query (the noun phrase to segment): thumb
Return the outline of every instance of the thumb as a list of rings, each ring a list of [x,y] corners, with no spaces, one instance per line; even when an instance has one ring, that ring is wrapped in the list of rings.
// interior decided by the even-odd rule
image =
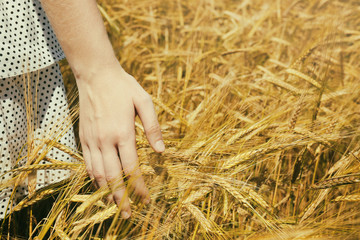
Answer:
[[[141,101],[135,102],[135,107],[144,127],[145,133],[148,140],[151,146],[155,151],[160,153],[164,151],[165,147],[160,127],[151,97],[147,94]]]

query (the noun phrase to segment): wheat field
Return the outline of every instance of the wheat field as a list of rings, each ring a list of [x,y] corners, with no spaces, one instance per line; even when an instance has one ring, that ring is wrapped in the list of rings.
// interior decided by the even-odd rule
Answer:
[[[38,169],[73,169],[73,178],[35,192],[16,206],[2,226],[4,239],[21,238],[17,231],[20,223],[26,226],[27,238],[40,239],[285,239],[360,239],[360,136],[360,3],[356,0],[276,0],[272,1],[256,0],[121,0],[102,0],[98,4],[115,51],[122,66],[137,79],[147,92],[152,95],[167,148],[162,155],[154,153],[147,142],[139,118],[136,124],[138,153],[142,172],[149,188],[152,200],[148,207],[132,202],[133,215],[130,220],[122,220],[117,206],[106,204],[103,200],[108,193],[107,189],[94,189],[88,179],[80,150],[70,149],[57,143],[55,139],[44,139],[41,144],[69,153],[78,163],[65,163],[54,160],[49,165],[34,164],[13,170],[18,172],[15,184]],[[66,62],[62,62],[62,69],[72,108],[71,113],[76,130],[78,108],[76,100],[77,96],[74,79]],[[49,204],[49,209],[40,219],[35,217],[40,205]]]

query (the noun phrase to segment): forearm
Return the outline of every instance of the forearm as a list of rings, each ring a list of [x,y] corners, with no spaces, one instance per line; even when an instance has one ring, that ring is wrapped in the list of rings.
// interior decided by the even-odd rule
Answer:
[[[95,0],[42,0],[42,4],[61,46],[74,73],[77,80],[87,79],[98,69],[103,69],[118,64],[110,42],[107,35],[102,19],[97,7]]]

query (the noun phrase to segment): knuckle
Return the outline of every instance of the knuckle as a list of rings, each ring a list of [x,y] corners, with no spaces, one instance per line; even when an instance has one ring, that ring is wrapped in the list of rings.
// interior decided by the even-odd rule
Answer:
[[[132,131],[128,128],[122,128],[117,131],[117,138],[120,143],[127,142],[135,139],[134,138]]]
[[[118,191],[113,193],[113,197],[116,203],[117,201],[117,203],[121,202],[124,197],[126,197],[124,193],[124,191]]]
[[[118,177],[111,175],[106,175],[105,179],[107,183],[111,185],[113,188],[117,189],[122,185],[120,185],[122,181],[120,180],[123,180],[119,177]]]
[[[103,150],[107,148],[111,145],[113,145],[116,141],[117,137],[112,134],[102,134],[98,136],[96,142],[97,145],[100,150]]]
[[[144,198],[148,196],[148,192],[146,188],[142,187],[136,187],[134,190],[134,194],[137,196]]]
[[[121,209],[125,211],[129,211],[131,209],[130,206],[129,202],[126,195],[123,195],[121,198],[120,196],[118,197],[114,196],[115,201],[119,207]]]
[[[130,167],[124,168],[124,170],[123,170],[125,174],[126,175],[132,178],[134,178],[135,181],[138,177],[142,176],[138,173],[138,168],[134,166]]]
[[[86,171],[90,178],[93,179],[94,177],[92,170],[92,168],[88,166],[86,167]]]
[[[94,178],[97,182],[102,182],[106,180],[104,174],[101,173],[96,171],[92,171],[94,172],[92,173]]]
[[[79,131],[79,138],[80,140],[83,145],[86,144],[86,140],[85,135],[83,131]]]
[[[146,91],[140,98],[140,102],[144,104],[153,104],[152,102],[152,98]]]
[[[105,145],[108,141],[109,139],[109,135],[102,133],[98,135],[97,138],[97,143],[99,147],[100,145],[100,147]]]
[[[105,180],[109,183],[111,183],[115,181],[115,177],[110,175],[106,175],[105,178]]]
[[[130,209],[130,206],[127,194],[126,193],[124,188],[119,191],[114,192],[113,194],[113,198],[116,203],[121,209],[125,210]]]
[[[160,132],[161,132],[160,125],[157,123],[155,123],[149,127],[145,129],[145,133],[148,134],[156,134]]]

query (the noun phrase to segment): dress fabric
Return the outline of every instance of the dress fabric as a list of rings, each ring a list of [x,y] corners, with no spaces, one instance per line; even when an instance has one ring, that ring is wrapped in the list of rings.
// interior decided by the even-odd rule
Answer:
[[[70,117],[66,95],[61,73],[57,61],[63,59],[64,55],[46,16],[38,0],[0,0],[0,218],[4,218],[18,202],[35,189],[38,190],[50,184],[55,183],[71,176],[71,170],[49,169],[32,171],[31,177],[25,178],[22,182],[16,185],[11,180],[18,172],[12,170],[25,165],[28,161],[33,160],[42,153],[46,153],[46,157],[39,164],[52,163],[57,161],[76,162],[71,156],[56,148],[50,148],[49,140],[53,140],[64,145],[68,148],[75,150],[76,145]]]
[[[37,70],[48,66],[64,58],[64,54],[53,31],[39,0],[0,0],[0,78],[10,77]]]

